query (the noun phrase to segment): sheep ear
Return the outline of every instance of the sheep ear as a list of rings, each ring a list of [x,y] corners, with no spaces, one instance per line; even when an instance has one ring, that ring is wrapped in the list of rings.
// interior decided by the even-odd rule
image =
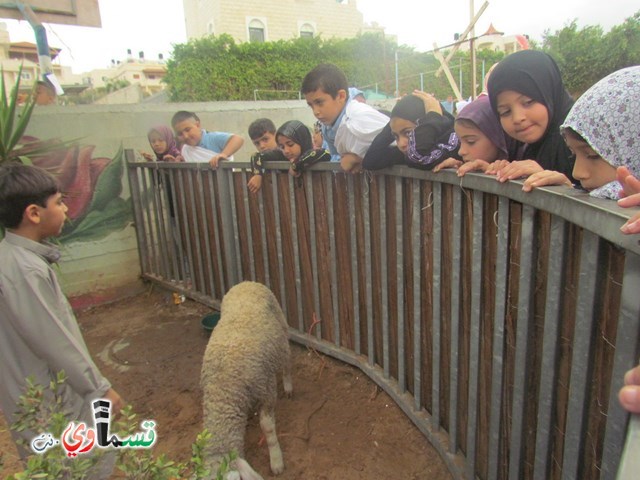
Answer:
[[[235,466],[237,470],[240,474],[241,480],[264,480],[262,476],[255,471],[249,464],[247,461],[242,458],[237,458],[235,461]]]

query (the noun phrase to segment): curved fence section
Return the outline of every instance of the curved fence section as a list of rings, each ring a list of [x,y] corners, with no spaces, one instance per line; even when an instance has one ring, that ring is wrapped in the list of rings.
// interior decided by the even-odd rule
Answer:
[[[287,315],[292,339],[359,367],[391,396],[442,455],[455,479],[616,478],[629,418],[616,401],[624,372],[638,361],[640,324],[640,246],[637,238],[621,235],[619,228],[632,212],[560,186],[524,194],[519,183],[498,184],[494,178],[472,174],[460,179],[452,172],[430,173],[398,166],[375,174],[344,175],[332,164],[318,165],[298,179],[288,176],[286,163],[269,163],[259,194],[248,193],[249,163],[231,162],[214,171],[204,164],[128,163],[143,278],[161,283],[215,307],[230,286],[245,279],[262,282],[272,289]]]

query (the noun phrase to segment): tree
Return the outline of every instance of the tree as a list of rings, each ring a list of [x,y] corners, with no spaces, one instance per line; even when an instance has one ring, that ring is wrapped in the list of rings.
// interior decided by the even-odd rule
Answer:
[[[619,69],[640,63],[640,11],[631,17],[627,18],[623,24],[613,27],[610,32],[605,34],[600,26],[586,26],[579,30],[575,19],[556,33],[545,32],[543,41],[542,49],[555,58],[561,71],[567,89],[576,96],[582,93],[599,80],[609,74]]]

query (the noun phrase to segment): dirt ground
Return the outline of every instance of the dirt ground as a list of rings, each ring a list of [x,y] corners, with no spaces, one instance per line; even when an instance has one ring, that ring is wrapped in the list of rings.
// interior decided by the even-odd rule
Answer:
[[[346,479],[431,479],[435,480],[452,478],[435,450],[388,396],[357,369],[318,354],[298,345],[292,345],[294,398],[279,398],[276,414],[277,429],[285,461],[285,472],[277,478],[269,470],[267,447],[260,441],[261,433],[256,416],[249,423],[246,436],[246,458],[264,478],[323,480]],[[180,305],[175,305],[169,292],[152,289],[147,293],[112,304],[80,312],[78,316],[87,344],[99,367],[126,401],[132,404],[140,419],[155,419],[158,437],[154,450],[181,462],[189,458],[191,445],[202,428],[200,378],[201,359],[209,336],[201,327],[200,319],[210,308],[189,300]],[[5,452],[5,466],[3,476],[15,472],[20,466],[4,420],[0,414],[0,451]]]

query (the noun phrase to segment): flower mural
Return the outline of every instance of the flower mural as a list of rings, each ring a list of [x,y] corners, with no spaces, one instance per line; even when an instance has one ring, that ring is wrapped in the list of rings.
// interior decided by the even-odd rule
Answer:
[[[48,171],[58,178],[68,211],[67,215],[69,219],[59,239],[61,243],[73,241],[88,241],[100,239],[112,232],[123,229],[132,219],[130,199],[121,198],[123,186],[122,179],[124,168],[124,151],[120,147],[112,159],[104,157],[93,157],[94,145],[67,144],[53,140],[43,141],[33,138],[26,138],[20,154],[29,157],[32,164]],[[36,151],[45,151],[46,153],[30,153]]]

